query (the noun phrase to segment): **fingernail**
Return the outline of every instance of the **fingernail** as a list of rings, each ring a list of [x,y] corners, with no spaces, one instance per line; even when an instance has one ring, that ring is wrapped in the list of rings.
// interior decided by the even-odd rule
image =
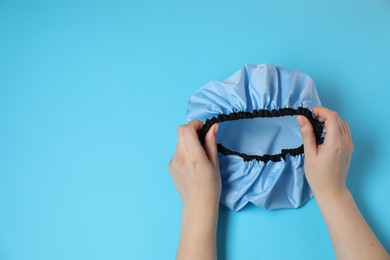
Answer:
[[[302,116],[297,116],[297,120],[300,127],[303,127],[305,123],[304,120]]]
[[[214,129],[215,136],[218,132],[219,128],[219,124],[216,124],[215,128]]]

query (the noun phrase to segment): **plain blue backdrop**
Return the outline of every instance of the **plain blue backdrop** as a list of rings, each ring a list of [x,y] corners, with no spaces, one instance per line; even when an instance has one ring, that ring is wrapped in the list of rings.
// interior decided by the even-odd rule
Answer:
[[[323,105],[335,110],[350,124],[355,144],[355,150],[348,179],[348,184],[364,216],[386,248],[390,250],[390,161],[390,125],[389,121],[390,81],[390,2],[386,0],[365,1],[353,0],[310,1],[218,0],[116,1],[0,0],[0,260],[93,259],[174,259],[179,233],[181,202],[166,168],[175,148],[177,126],[184,123],[188,99],[199,87],[212,80],[223,80],[246,63],[268,63],[305,72],[314,78]],[[218,230],[218,252],[221,259],[334,259],[334,254],[328,232],[314,199],[300,209],[269,211],[251,206],[235,214],[221,206]]]

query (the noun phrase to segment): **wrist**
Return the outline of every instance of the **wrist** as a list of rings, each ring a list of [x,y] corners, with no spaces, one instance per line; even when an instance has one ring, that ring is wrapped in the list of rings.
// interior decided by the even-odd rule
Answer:
[[[341,201],[352,196],[348,188],[344,185],[343,186],[336,189],[331,189],[320,191],[313,191],[314,196],[316,200],[320,207],[323,204],[332,204],[336,202]]]
[[[189,204],[183,206],[182,213],[182,225],[186,226],[186,230],[191,232],[195,236],[197,235],[202,237],[211,236],[215,236],[216,232],[216,229],[218,221],[218,217],[219,207],[204,207],[203,205],[195,204]]]
[[[182,211],[188,215],[195,217],[193,218],[210,217],[208,218],[214,217],[218,217],[219,205],[219,201],[217,202],[209,202],[191,201],[187,201],[187,202],[183,204],[183,208]]]
[[[205,196],[190,196],[183,200],[183,209],[190,209],[204,211],[208,212],[218,210],[220,201],[219,199],[221,195],[217,194],[209,195],[208,194]]]

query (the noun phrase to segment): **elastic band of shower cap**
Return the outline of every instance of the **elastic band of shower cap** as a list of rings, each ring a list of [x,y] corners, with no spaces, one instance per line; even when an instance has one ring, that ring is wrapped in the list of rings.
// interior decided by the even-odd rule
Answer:
[[[284,108],[271,110],[261,109],[250,112],[235,112],[228,114],[220,114],[216,117],[211,118],[206,120],[203,126],[199,131],[199,139],[202,144],[204,144],[206,135],[210,128],[216,123],[239,120],[242,119],[265,118],[291,116],[301,115],[306,117],[312,125],[316,139],[318,145],[322,143],[324,138],[324,123],[316,118],[310,109],[303,107],[298,107],[297,109],[291,108]],[[265,162],[271,161],[276,162],[280,161],[282,158],[285,159],[286,155],[296,156],[304,153],[304,148],[303,144],[296,148],[286,149],[282,149],[280,153],[276,154],[250,155],[229,149],[219,142],[217,146],[219,152],[224,155],[233,155],[241,157],[245,161],[251,161],[253,160]]]

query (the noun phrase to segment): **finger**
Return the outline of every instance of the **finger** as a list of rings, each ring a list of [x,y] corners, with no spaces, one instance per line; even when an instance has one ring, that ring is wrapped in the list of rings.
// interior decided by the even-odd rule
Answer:
[[[201,146],[197,132],[203,125],[204,124],[200,121],[198,120],[194,120],[190,122],[185,126],[184,126],[182,131],[183,135],[184,143],[185,146],[188,151],[193,151],[199,155],[204,154],[204,151],[202,146]]]
[[[349,138],[350,144],[352,148],[352,150],[354,149],[354,145],[351,131],[348,123],[346,122],[345,122]]]
[[[202,128],[203,126],[203,122],[199,120],[194,120],[190,121],[187,125],[194,129],[195,133],[196,132]]]
[[[184,140],[183,133],[182,134],[183,130],[183,129],[185,125],[180,125],[177,130],[178,142],[179,143],[180,143],[184,144]]]
[[[335,112],[331,110],[321,106],[317,106],[312,108],[313,112],[317,118],[324,120],[326,120],[332,112]]]
[[[352,136],[350,128],[348,123],[346,121],[345,123],[348,135],[349,138],[352,143]]]
[[[205,148],[206,154],[207,156],[214,166],[214,167],[218,167],[219,166],[218,159],[218,154],[216,136],[217,135],[219,128],[219,124],[214,124],[210,129],[206,135],[205,140]]]
[[[352,144],[352,140],[350,130],[347,122],[343,122],[345,134],[348,142],[351,144]]]
[[[340,133],[342,141],[345,145],[348,145],[349,143],[349,139],[348,134],[346,128],[345,122],[340,122]]]
[[[346,122],[342,121],[340,123],[340,131],[345,139],[348,139],[348,135],[345,123]]]
[[[307,118],[301,115],[297,116],[297,120],[300,128],[301,134],[303,140],[304,146],[305,155],[315,155],[317,151],[317,147],[316,138],[311,124]]]
[[[326,132],[325,138],[324,142],[327,143],[329,139],[332,141],[332,139],[336,138],[340,133],[340,129],[339,125],[341,120],[337,113],[337,112],[328,109],[323,107],[315,107],[314,106],[313,111],[316,117],[323,120],[325,124]]]

